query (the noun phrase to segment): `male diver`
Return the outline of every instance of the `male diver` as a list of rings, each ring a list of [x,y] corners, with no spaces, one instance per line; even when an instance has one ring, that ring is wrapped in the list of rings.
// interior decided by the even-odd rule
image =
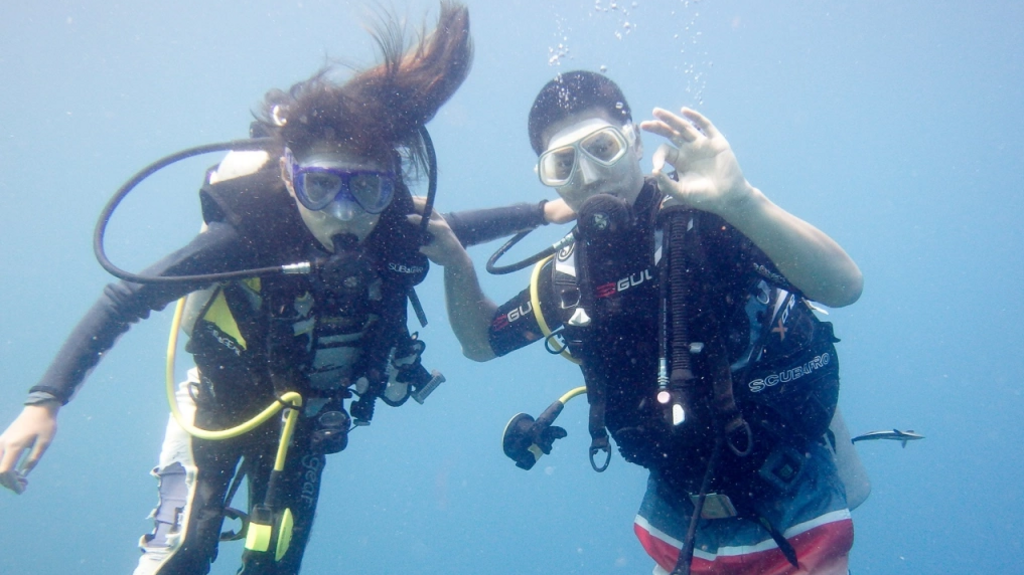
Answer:
[[[845,575],[854,529],[826,437],[839,392],[838,364],[831,325],[816,319],[810,300],[834,307],[855,303],[862,290],[862,273],[841,247],[819,230],[777,206],[746,180],[726,139],[706,117],[685,107],[679,115],[659,108],[638,128],[668,139],[654,154],[654,174],[645,177],[639,164],[644,149],[625,97],[616,84],[601,74],[578,70],[561,74],[542,88],[529,113],[529,140],[538,157],[537,173],[579,216],[569,242],[536,272],[531,288],[498,307],[471,281],[447,284],[448,304],[465,317],[453,323],[466,356],[482,362],[543,338],[550,348],[564,346],[583,371],[590,408],[591,464],[601,472],[611,458],[609,434],[625,459],[651,470],[647,491],[635,521],[635,533],[656,564],[655,573],[784,574]],[[547,429],[532,448],[535,458],[549,451],[556,434]]]
[[[469,245],[543,223],[543,204],[452,216],[448,223],[434,214],[427,229],[433,240],[426,247],[413,200],[403,181],[409,173],[425,166],[430,153],[422,128],[465,80],[473,55],[466,7],[443,2],[436,30],[406,52],[399,26],[386,23],[376,35],[385,61],[337,83],[326,69],[286,91],[271,91],[266,97],[254,128],[273,139],[266,151],[232,152],[207,177],[201,193],[206,228],[196,238],[143,273],[147,277],[195,276],[305,262],[306,273],[276,274],[225,281],[120,282],[109,286],[68,338],[43,378],[31,390],[24,410],[0,437],[0,484],[19,493],[55,435],[57,413],[79,389],[88,373],[132,324],[187,294],[185,327],[196,366],[176,392],[182,426],[170,421],[155,475],[160,483],[154,530],[141,539],[142,555],[135,574],[207,574],[215,557],[225,514],[246,520],[242,573],[297,574],[311,529],[326,455],[344,450],[351,426],[369,423],[377,399],[398,406],[412,393],[425,394],[430,378],[418,361],[424,345],[406,329],[407,297],[427,273],[427,258],[459,275],[472,276],[472,263],[451,228]],[[242,476],[248,479],[251,505],[245,513],[226,508]]]

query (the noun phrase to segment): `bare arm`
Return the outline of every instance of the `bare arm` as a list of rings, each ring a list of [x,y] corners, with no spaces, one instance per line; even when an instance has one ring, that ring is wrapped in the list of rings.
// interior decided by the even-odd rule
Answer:
[[[463,349],[463,353],[467,358],[482,362],[496,357],[489,343],[489,326],[497,307],[482,291],[471,259],[441,215],[434,211],[431,215],[428,230],[434,238],[430,244],[422,247],[421,251],[433,262],[444,267],[445,299],[450,324]],[[418,225],[421,220],[420,215],[410,215],[409,220]]]
[[[791,283],[811,299],[832,307],[840,307],[852,304],[860,297],[863,285],[862,275],[855,263],[837,243],[814,226],[784,210],[772,202],[759,190],[751,186],[748,199],[730,211],[728,216],[722,216],[764,251]]]
[[[21,413],[0,436],[0,485],[19,494],[23,492],[27,485],[27,475],[37,464],[51,443],[57,431],[57,415],[61,403],[55,399],[37,404],[26,405]]]
[[[709,120],[697,112],[686,108],[681,111],[682,117],[657,107],[654,111],[655,120],[642,122],[641,129],[667,137],[675,146],[663,144],[654,154],[654,166],[659,186],[676,200],[692,207],[719,215],[749,238],[768,255],[789,281],[809,298],[832,307],[840,307],[854,303],[862,293],[863,279],[859,268],[837,243],[817,228],[777,206],[745,179],[729,144]],[[666,162],[677,171],[678,181],[672,180],[662,171]]]
[[[467,358],[480,362],[488,361],[496,357],[489,343],[489,325],[497,309],[496,304],[484,295],[480,285],[472,262],[466,254],[465,260],[459,263],[445,266],[444,276],[446,304],[452,328],[462,345],[463,353]]]
[[[547,201],[543,207],[545,221],[549,223],[564,224],[576,219],[576,213],[567,205],[563,199],[559,198],[558,199]]]

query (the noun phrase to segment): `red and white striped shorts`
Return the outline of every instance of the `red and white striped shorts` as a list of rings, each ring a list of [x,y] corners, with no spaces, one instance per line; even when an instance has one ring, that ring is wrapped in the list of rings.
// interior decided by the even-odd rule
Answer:
[[[746,518],[701,519],[695,539],[692,573],[703,575],[784,575],[845,572],[846,559],[853,544],[853,525],[846,501],[845,490],[838,476],[830,453],[822,446],[813,443],[807,448],[808,457],[798,483],[772,500],[758,502],[759,512],[794,546],[801,569],[795,568],[785,557],[767,530],[757,522]],[[643,502],[635,520],[634,531],[647,552],[657,563],[655,574],[672,572],[694,508],[687,494],[669,492],[652,473]]]

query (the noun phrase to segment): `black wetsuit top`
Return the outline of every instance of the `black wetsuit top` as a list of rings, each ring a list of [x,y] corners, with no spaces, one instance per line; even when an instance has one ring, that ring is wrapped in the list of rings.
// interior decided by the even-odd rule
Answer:
[[[699,232],[708,260],[713,266],[711,272],[716,279],[715,295],[728,315],[722,318],[725,329],[735,341],[736,355],[750,345],[750,321],[743,309],[753,286],[763,279],[775,286],[793,289],[764,252],[749,239],[719,217],[708,213],[700,213]],[[622,302],[616,305],[639,321],[654,322],[658,311],[658,295],[657,274],[650,261],[621,262],[622,272],[613,280],[624,280],[621,284],[598,286],[604,296]],[[540,330],[533,312],[516,314],[516,310],[526,310],[530,304],[529,288],[525,290],[500,307],[493,321],[490,332],[490,345],[497,355],[502,356],[539,338]],[[562,262],[571,262],[574,251],[566,248],[553,260],[548,262],[540,275],[539,297],[543,316],[552,330],[561,326],[565,311],[561,309],[559,296],[553,283],[551,267]],[[649,179],[637,201],[635,212],[647,211],[649,203],[662,200],[653,181]],[[644,352],[644,365],[654,365],[655,358]],[[653,229],[647,228],[640,233],[654,233]],[[657,333],[652,326],[646,333]],[[645,369],[644,374],[653,373]]]
[[[168,303],[205,286],[198,284],[143,284],[122,281],[105,286],[103,293],[70,334],[41,380],[30,391],[32,401],[52,396],[63,403],[68,402],[100,359],[135,322],[148,317],[151,311],[163,309]],[[172,253],[144,271],[142,275],[194,275],[261,267],[301,261],[310,250],[320,247],[296,215],[294,221],[280,230],[283,234],[268,234],[276,244],[274,250],[266,250],[266,236],[256,241],[240,232],[237,227],[225,222],[212,222],[186,246]],[[461,242],[467,246],[506,236],[544,223],[542,207],[535,204],[520,204],[507,207],[447,214],[446,219]]]
[[[693,356],[696,375],[702,382],[704,412],[686,433],[666,432],[663,409],[654,403],[659,357],[660,300],[659,273],[661,229],[655,222],[656,205],[663,197],[653,180],[647,181],[632,210],[638,215],[631,240],[613,246],[607,253],[587,254],[595,303],[585,309],[593,321],[587,329],[565,326],[580,299],[579,243],[563,249],[539,274],[538,297],[542,314],[551,332],[565,327],[565,340],[581,342],[573,354],[583,359],[582,369],[589,388],[605,387],[605,424],[627,460],[670,474],[688,487],[702,474],[713,437],[709,373],[699,354]],[[807,422],[807,436],[821,437],[830,422],[838,389],[838,363],[835,359],[831,326],[816,319],[804,301],[767,256],[752,241],[717,215],[694,211],[691,224],[706,257],[696,289],[688,295],[692,341],[707,341],[712,335],[701,332],[709,312],[717,316],[720,337],[731,368],[736,401],[743,415],[761,425],[785,434],[792,430],[794,419]],[[489,340],[494,352],[501,356],[543,337],[528,288],[498,308],[490,327]],[[754,440],[766,439],[764,457],[778,438],[763,433]]]

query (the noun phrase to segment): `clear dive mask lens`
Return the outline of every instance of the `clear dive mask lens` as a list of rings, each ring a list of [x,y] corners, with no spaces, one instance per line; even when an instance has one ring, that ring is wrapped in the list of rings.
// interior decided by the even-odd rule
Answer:
[[[542,183],[547,186],[558,187],[566,185],[572,178],[578,168],[580,154],[584,154],[591,160],[604,167],[612,166],[624,157],[628,148],[628,143],[623,133],[613,126],[607,126],[596,131],[571,144],[545,151],[538,159],[538,174]]]
[[[307,208],[315,211],[324,209],[337,199],[342,199],[354,202],[368,213],[378,214],[384,211],[390,203],[394,195],[395,179],[394,173],[365,170],[352,170],[315,166],[301,167],[289,151],[286,158],[293,186],[298,200]]]

